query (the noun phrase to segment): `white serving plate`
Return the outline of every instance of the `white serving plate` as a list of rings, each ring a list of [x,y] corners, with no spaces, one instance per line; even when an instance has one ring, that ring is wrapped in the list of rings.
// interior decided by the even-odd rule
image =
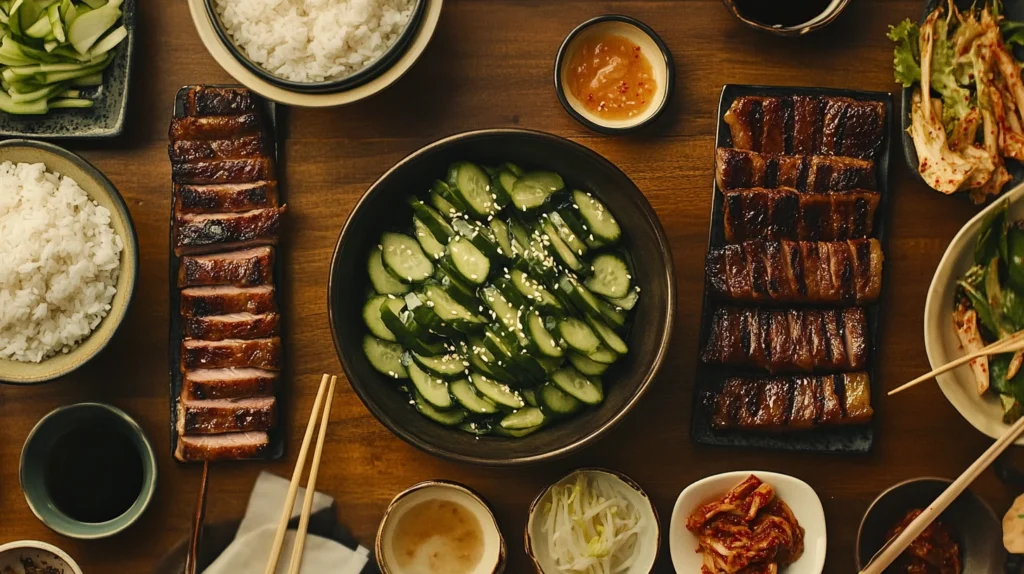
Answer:
[[[693,483],[683,490],[676,501],[670,521],[669,540],[671,559],[676,572],[680,574],[696,574],[701,572],[702,558],[696,551],[699,541],[686,527],[687,518],[696,507],[713,501],[721,497],[752,474],[773,487],[777,496],[789,506],[801,527],[805,529],[804,552],[797,561],[785,568],[785,574],[821,574],[825,563],[827,540],[824,511],[819,497],[808,484],[792,476],[765,471],[736,471],[711,476]]]
[[[961,345],[954,331],[952,315],[952,306],[957,280],[973,265],[973,253],[977,237],[985,217],[1000,206],[1007,199],[1010,203],[1008,217],[1012,220],[1024,218],[1024,202],[1019,200],[1024,194],[1024,185],[1019,185],[1006,193],[979,213],[964,225],[948,246],[937,268],[928,291],[924,314],[924,333],[925,345],[930,365],[934,369],[964,355]],[[1001,437],[1009,427],[1002,422],[1002,409],[997,396],[991,392],[979,397],[968,364],[937,377],[939,387],[949,401],[968,422],[980,431],[993,438]],[[1019,438],[1015,444],[1024,446],[1024,438]]]

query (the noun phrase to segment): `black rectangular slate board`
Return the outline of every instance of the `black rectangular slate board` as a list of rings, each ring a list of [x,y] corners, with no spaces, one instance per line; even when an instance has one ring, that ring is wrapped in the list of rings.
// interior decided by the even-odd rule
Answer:
[[[176,199],[172,184],[172,200],[170,214],[169,243],[169,305],[170,309],[169,358],[170,388],[170,450],[172,459],[181,463],[174,455],[177,447],[178,435],[176,427],[177,407],[183,382],[180,368],[183,333],[180,311],[180,290],[177,286],[177,275],[180,261],[174,251],[174,217]],[[278,182],[279,204],[285,205],[284,187],[281,180],[283,156],[279,142],[278,107],[276,103],[253,94],[263,104],[264,122],[273,145]],[[283,388],[283,370],[276,389],[278,424],[269,434],[270,443],[266,456],[256,460],[275,460],[283,457],[285,446]],[[179,89],[174,99],[173,118],[185,117],[185,95],[197,85],[188,85]],[[281,284],[282,268],[280,253],[276,252],[275,257],[274,282],[278,309],[282,308]],[[234,88],[243,86],[231,85],[203,85],[214,88]],[[283,360],[288,360],[285,352]]]
[[[742,431],[717,431],[712,426],[708,410],[704,405],[703,396],[706,391],[721,385],[726,378],[745,375],[765,376],[764,372],[732,366],[706,365],[699,358],[710,333],[712,313],[717,304],[710,299],[705,285],[702,311],[697,364],[694,382],[694,400],[691,424],[691,438],[695,443],[724,446],[733,446],[811,452],[866,453],[872,449],[875,439],[874,423],[858,426],[823,428],[793,433],[773,433]],[[783,96],[787,95],[834,96],[883,102],[886,108],[885,127],[881,149],[875,161],[880,202],[876,216],[873,236],[879,238],[884,254],[886,243],[886,222],[889,200],[888,169],[893,112],[892,97],[889,93],[820,88],[734,85],[728,84],[723,87],[718,113],[716,147],[732,147],[730,129],[723,119],[724,114],[735,99],[741,96]],[[872,404],[876,409],[881,396],[877,353],[879,313],[879,303],[866,306],[869,334],[868,372],[871,386]],[[714,182],[709,248],[724,245],[723,194]],[[887,265],[883,265],[883,290],[887,274]]]

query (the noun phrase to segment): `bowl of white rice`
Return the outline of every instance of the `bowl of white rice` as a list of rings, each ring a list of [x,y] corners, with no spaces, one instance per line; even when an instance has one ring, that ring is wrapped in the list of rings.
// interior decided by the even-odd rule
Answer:
[[[398,61],[414,36],[425,11],[426,0],[204,0],[207,13],[220,40],[239,63],[270,84],[286,89],[306,93],[336,93],[357,87],[373,80]]]
[[[30,140],[8,140],[0,143],[0,382],[19,384],[41,383],[66,375],[89,361],[108,344],[126,314],[137,278],[138,262],[137,237],[125,202],[111,182],[83,158],[55,145]]]

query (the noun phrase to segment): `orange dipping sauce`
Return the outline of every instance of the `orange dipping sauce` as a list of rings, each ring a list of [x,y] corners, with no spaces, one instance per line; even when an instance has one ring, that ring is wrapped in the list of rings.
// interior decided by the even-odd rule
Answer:
[[[606,35],[584,40],[571,58],[567,72],[568,85],[573,96],[595,115],[608,120],[623,120],[636,116],[648,108],[655,96],[657,87],[651,64],[639,46],[624,36],[616,35]]]

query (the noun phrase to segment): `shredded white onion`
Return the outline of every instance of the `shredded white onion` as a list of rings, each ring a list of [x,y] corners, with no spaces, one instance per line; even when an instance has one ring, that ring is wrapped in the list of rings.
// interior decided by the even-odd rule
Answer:
[[[588,574],[612,574],[628,570],[633,563],[641,532],[646,524],[638,509],[621,494],[621,489],[629,487],[603,476],[578,473],[573,483],[551,487],[551,501],[544,506],[546,517],[541,530],[547,535],[549,556],[561,571]]]

